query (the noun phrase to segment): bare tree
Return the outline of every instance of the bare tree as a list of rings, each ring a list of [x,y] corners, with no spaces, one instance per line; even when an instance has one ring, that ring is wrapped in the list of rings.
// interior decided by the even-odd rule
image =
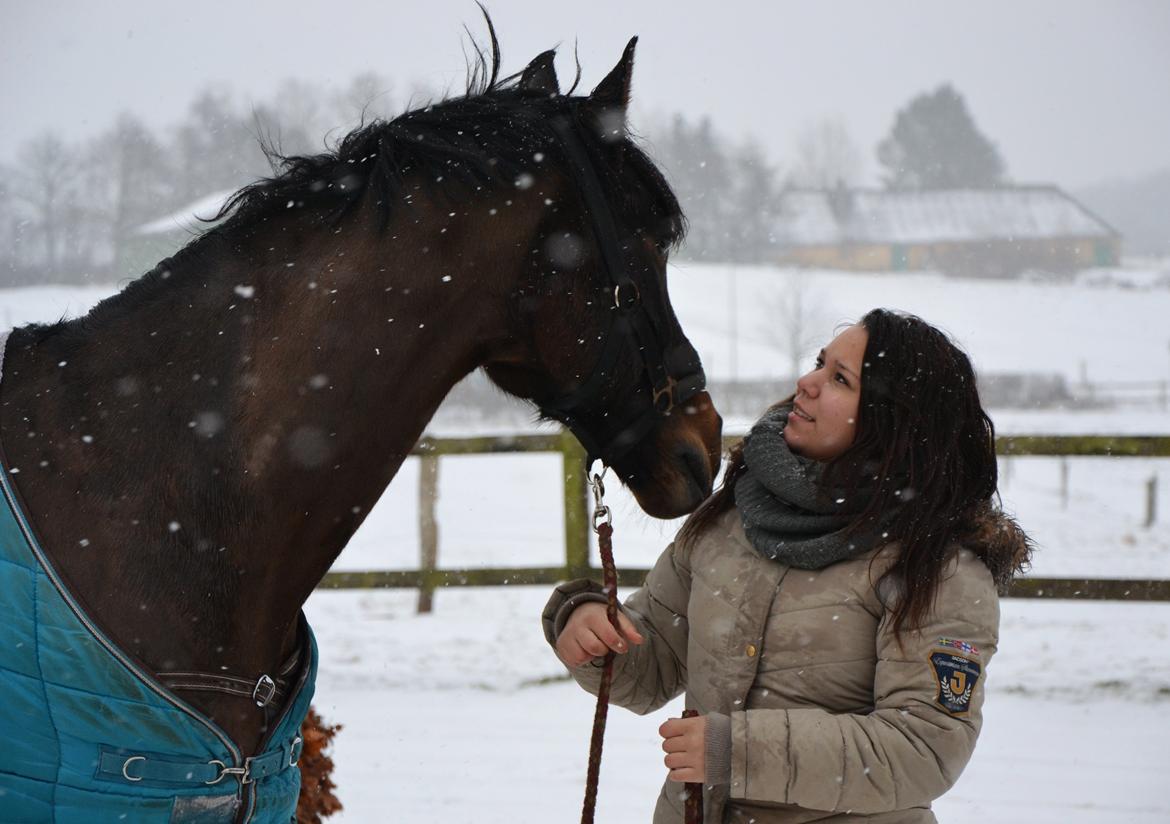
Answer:
[[[0,164],[0,284],[16,282],[15,271],[21,263],[21,244],[19,243],[20,221],[18,206],[12,188],[14,173],[7,167]],[[7,328],[4,317],[0,317],[0,329]]]
[[[337,126],[327,105],[325,92],[318,85],[299,79],[288,78],[281,82],[272,100],[254,109],[255,118],[265,140],[282,155],[296,155],[315,154],[325,150],[324,139],[327,132]]]
[[[24,144],[18,151],[17,173],[14,187],[15,195],[31,209],[31,229],[38,235],[42,245],[43,263],[50,272],[58,267],[64,251],[64,216],[74,183],[74,175],[79,165],[75,152],[54,133],[46,132]]]
[[[773,231],[779,218],[781,199],[777,168],[768,160],[760,144],[749,140],[731,156],[734,185],[734,196],[730,201],[729,224],[733,242],[728,251],[731,260],[755,263],[764,262],[773,243]]]
[[[268,172],[269,166],[260,145],[258,130],[252,119],[239,114],[229,92],[221,88],[209,88],[196,97],[189,108],[186,119],[176,130],[172,152],[178,163],[176,182],[176,205],[181,205],[219,190],[239,187]]]
[[[376,72],[368,71],[354,76],[343,90],[330,96],[327,105],[334,121],[331,127],[340,127],[345,131],[361,123],[367,123],[376,118],[388,119],[394,115],[395,98],[392,93],[393,85],[391,81]]]
[[[87,176],[92,178],[92,195],[85,199],[95,207],[95,222],[100,228],[114,262],[124,259],[126,246],[135,228],[162,213],[173,201],[174,175],[162,145],[139,118],[127,111],[118,116],[113,127],[97,138],[88,150]]]
[[[821,293],[812,286],[809,274],[801,270],[787,270],[781,275],[782,281],[777,291],[771,289],[757,298],[766,308],[766,320],[760,330],[765,339],[784,353],[788,361],[788,377],[794,378],[804,372],[810,354],[831,335],[834,314]]]
[[[853,186],[859,181],[863,168],[862,153],[852,139],[844,120],[840,117],[824,117],[805,126],[798,135],[794,161],[789,178],[791,185],[806,188],[829,189],[838,185]]]

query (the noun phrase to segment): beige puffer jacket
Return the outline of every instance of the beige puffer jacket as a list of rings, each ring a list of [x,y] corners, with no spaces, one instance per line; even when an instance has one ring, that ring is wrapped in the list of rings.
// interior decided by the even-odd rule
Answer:
[[[893,545],[814,571],[799,570],[761,557],[748,541],[733,507],[693,542],[671,544],[624,607],[646,642],[617,657],[611,702],[641,714],[652,712],[685,690],[687,708],[730,715],[732,732],[732,783],[705,788],[705,821],[768,824],[861,821],[906,824],[936,821],[929,804],[953,785],[972,754],[981,725],[987,665],[996,650],[999,615],[997,593],[989,570],[970,550],[955,548],[932,615],[920,632],[903,633],[901,648],[889,628],[891,615],[882,604],[897,596],[874,588],[893,556]],[[552,644],[574,607],[584,600],[601,600],[595,583],[579,581],[558,587],[543,614],[545,633]],[[657,803],[653,824],[682,824],[682,786],[666,781]],[[596,662],[570,670],[577,682],[595,695],[602,673]],[[988,530],[1003,540],[1024,540],[1011,521]]]

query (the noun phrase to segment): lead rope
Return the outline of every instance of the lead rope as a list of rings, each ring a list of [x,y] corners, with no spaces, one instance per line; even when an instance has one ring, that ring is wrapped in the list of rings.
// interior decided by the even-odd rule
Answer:
[[[615,653],[611,650],[605,655],[602,676],[598,692],[591,738],[586,787],[581,820],[582,824],[593,824],[595,812],[604,734],[608,714],[609,698]],[[606,614],[611,625],[620,633],[618,622],[617,577],[612,548],[612,519],[610,510],[604,503],[603,474],[593,474],[590,480],[594,501],[593,528],[597,535],[603,574],[603,585],[606,596]],[[685,824],[703,824],[702,783],[686,783],[686,813]],[[686,710],[682,717],[697,715],[695,710]]]
[[[582,824],[593,824],[595,811],[604,733],[606,724],[613,667],[614,654],[612,650],[605,655],[602,677],[598,693],[591,738],[585,795],[581,820]],[[597,535],[603,572],[603,583],[607,601],[606,612],[611,625],[617,630],[617,579],[612,550],[612,520],[610,510],[603,503],[604,485],[602,480],[605,470],[600,474],[593,474],[590,480],[594,501],[593,528]]]
[[[685,824],[703,824],[703,784],[699,782],[686,782],[685,787]],[[699,715],[698,711],[693,709],[685,709],[682,715],[683,718],[695,717]]]

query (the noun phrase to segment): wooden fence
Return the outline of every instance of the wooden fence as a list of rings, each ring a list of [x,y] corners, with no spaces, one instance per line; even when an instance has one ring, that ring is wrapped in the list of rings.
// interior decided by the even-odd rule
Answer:
[[[497,437],[422,439],[414,451],[421,461],[419,512],[421,547],[419,570],[329,572],[319,587],[326,589],[382,588],[408,588],[420,590],[420,611],[429,611],[434,589],[446,586],[484,586],[550,584],[579,577],[600,578],[601,570],[590,565],[590,519],[584,452],[570,433]],[[527,453],[533,452],[561,453],[562,458],[565,564],[553,567],[439,569],[435,507],[439,460],[444,455]],[[1170,457],[1170,437],[1136,436],[1003,436],[997,439],[997,453],[1006,456],[1086,457]],[[1015,581],[1007,596],[1029,598],[1151,601],[1170,601],[1170,579],[1146,580],[1024,577]],[[644,568],[618,568],[620,586],[639,586],[648,570]],[[730,436],[724,439],[725,450],[740,439]]]

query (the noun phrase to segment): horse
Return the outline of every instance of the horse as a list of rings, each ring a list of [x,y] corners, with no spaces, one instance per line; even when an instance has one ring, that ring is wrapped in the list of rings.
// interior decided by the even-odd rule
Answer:
[[[511,77],[500,78],[500,49],[490,21],[491,54],[478,50],[465,92],[385,120],[363,123],[322,154],[276,158],[275,173],[236,192],[213,224],[180,251],[79,318],[13,330],[0,357],[0,473],[39,561],[78,617],[158,699],[196,718],[227,748],[198,783],[235,787],[229,820],[254,820],[261,758],[311,653],[300,609],[389,484],[449,389],[478,367],[503,391],[532,402],[542,418],[562,422],[627,485],[646,514],[666,519],[690,512],[710,493],[720,460],[720,418],[705,390],[701,364],[669,304],[666,259],[686,233],[684,216],[664,176],[628,133],[627,116],[636,37],[592,93],[561,92],[549,50]],[[133,790],[167,774],[167,762],[121,748],[110,754],[110,777]],[[291,742],[282,757],[296,764]]]

